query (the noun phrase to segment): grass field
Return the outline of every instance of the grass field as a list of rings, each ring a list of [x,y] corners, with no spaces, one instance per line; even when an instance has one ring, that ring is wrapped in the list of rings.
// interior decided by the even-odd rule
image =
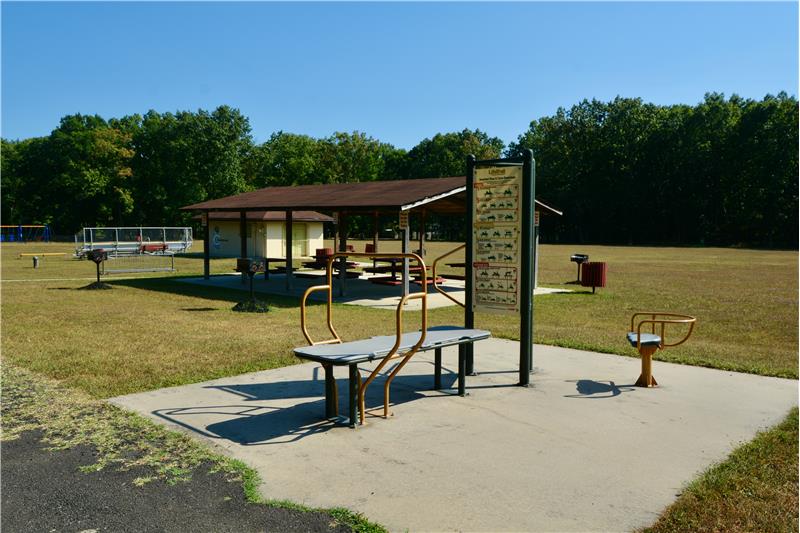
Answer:
[[[45,257],[39,269],[32,269],[30,258],[17,259],[19,252],[70,251],[70,245],[2,245],[2,353],[3,359],[99,398],[292,364],[291,347],[305,344],[299,328],[298,302],[292,298],[268,297],[273,309],[266,315],[234,313],[230,309],[245,293],[176,283],[175,276],[199,275],[203,270],[200,253],[176,259],[177,273],[109,276],[113,291],[76,291],[94,279],[94,264],[65,257]],[[630,313],[640,310],[680,311],[699,317],[696,332],[686,344],[658,355],[665,360],[797,379],[798,371],[798,252],[695,248],[659,248],[543,245],[539,285],[575,289],[577,293],[541,296],[535,298],[535,342],[636,356],[624,340]],[[697,480],[654,526],[656,531],[722,531],[783,530],[797,524],[797,411],[781,426],[767,432]],[[391,332],[394,323],[391,311],[336,305],[335,322],[344,339]],[[588,253],[592,260],[609,263],[609,285],[594,295],[568,282],[575,278],[575,265],[567,259],[574,252]],[[499,337],[516,338],[519,324],[512,317],[478,314],[476,323]],[[461,323],[459,307],[431,310],[430,324]],[[323,335],[324,307],[315,305],[309,311],[319,337]],[[212,273],[231,273],[234,259],[213,260]],[[446,243],[427,243],[429,258],[454,247]],[[399,242],[384,242],[381,251],[398,251]],[[409,329],[416,323],[413,311],[407,322]]]
[[[714,466],[689,485],[674,504],[663,514],[653,527],[646,529],[646,533],[705,532],[745,533],[751,532],[774,533],[798,531],[798,411],[795,407],[781,424],[760,434],[752,441],[737,448],[726,461]]]
[[[634,356],[624,339],[632,312],[642,310],[672,311],[698,316],[698,324],[690,341],[679,347],[659,353],[657,359],[768,375],[797,378],[798,374],[798,252],[741,250],[713,248],[667,248],[543,245],[541,249],[539,286],[575,289],[577,294],[540,296],[535,299],[535,342]],[[566,284],[576,278],[576,267],[568,257],[575,252],[589,254],[591,260],[608,262],[608,287],[592,295],[589,289]],[[498,336],[517,339],[519,323],[511,317],[479,315],[476,322]],[[458,323],[460,311],[452,308],[432,312],[435,323]],[[454,247],[453,243],[425,243],[429,257],[436,257]],[[381,243],[381,251],[399,251],[399,242]],[[354,243],[357,250],[363,250],[363,241]],[[452,256],[452,261],[461,260],[463,256]]]
[[[266,315],[234,313],[229,309],[244,293],[190,286],[172,280],[175,275],[196,275],[203,271],[200,254],[176,259],[178,273],[107,276],[116,288],[111,291],[80,291],[75,289],[89,283],[94,273],[94,264],[62,257],[45,257],[39,269],[32,269],[30,258],[16,259],[20,251],[67,251],[70,245],[5,244],[2,248],[2,345],[4,357],[32,370],[62,380],[99,398],[294,363],[290,348],[303,344],[296,299],[270,297],[274,310]],[[535,342],[634,356],[635,352],[623,341],[630,313],[643,309],[673,310],[698,316],[696,332],[686,344],[658,355],[665,360],[785,377],[797,377],[798,321],[797,253],[747,250],[552,246],[542,246],[540,285],[576,289],[577,293],[540,296],[535,299]],[[337,305],[336,326],[345,339],[390,332],[394,326],[392,312]],[[575,250],[590,254],[592,260],[609,262],[609,286],[593,295],[583,288],[564,284],[575,278],[575,267],[567,258]],[[516,338],[519,324],[513,317],[479,314],[475,322],[498,336]],[[460,307],[433,310],[430,315],[431,324],[461,323]],[[234,259],[213,260],[212,272],[231,272]],[[323,307],[317,306],[311,309],[311,321],[323,329]],[[427,243],[430,257],[452,247],[448,243]],[[400,243],[386,241],[381,248],[390,251]],[[409,313],[408,325],[414,325],[414,313]]]

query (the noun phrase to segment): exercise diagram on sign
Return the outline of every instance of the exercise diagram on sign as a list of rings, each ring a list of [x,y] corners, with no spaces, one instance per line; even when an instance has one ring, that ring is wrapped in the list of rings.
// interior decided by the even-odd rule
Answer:
[[[517,312],[519,308],[520,236],[520,193],[522,173],[520,167],[494,167],[475,170],[474,197],[473,244],[474,256],[473,271],[475,292],[473,307],[493,311]]]

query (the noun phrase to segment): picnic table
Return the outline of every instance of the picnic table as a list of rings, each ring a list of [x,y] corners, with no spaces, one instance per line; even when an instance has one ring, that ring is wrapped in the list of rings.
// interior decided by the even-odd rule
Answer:
[[[383,273],[390,273],[390,277],[376,278],[370,278],[371,282],[380,284],[397,285],[401,284],[402,280],[397,274],[402,271],[399,265],[402,265],[402,259],[394,258],[381,258],[374,261],[379,262],[389,263],[389,265],[369,267],[364,268],[364,272]],[[409,275],[414,274],[416,282],[420,280],[421,267],[417,266],[409,266]],[[430,270],[430,266],[425,266],[426,271]]]
[[[287,259],[285,257],[281,258],[275,257],[263,257],[264,267],[264,279],[267,280],[269,279],[269,271],[270,263],[284,263],[283,269],[285,273]],[[279,268],[275,270],[280,270],[280,266]]]
[[[380,259],[373,259],[374,267],[364,267],[364,272],[381,273],[390,273],[390,277],[376,278],[372,278],[370,281],[374,283],[399,284],[400,282],[397,277],[398,269],[398,265],[403,263],[401,258],[382,258]],[[388,263],[388,265],[379,265],[376,263]]]

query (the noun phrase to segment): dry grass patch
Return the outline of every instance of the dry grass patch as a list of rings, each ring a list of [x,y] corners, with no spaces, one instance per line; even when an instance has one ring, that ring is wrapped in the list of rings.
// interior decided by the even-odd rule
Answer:
[[[65,387],[60,383],[2,361],[2,416],[3,424],[0,441],[14,440],[27,431],[39,431],[48,450],[70,449],[82,445],[91,447],[93,462],[79,468],[83,473],[111,469],[125,471],[140,467],[144,468],[143,474],[131,480],[136,487],[160,480],[172,485],[191,480],[194,476],[220,472],[228,482],[241,483],[246,498],[249,502],[293,509],[301,512],[320,511],[330,514],[333,524],[345,525],[355,532],[372,533],[386,533],[384,528],[345,508],[315,509],[290,502],[265,500],[258,491],[262,482],[257,473],[243,463],[211,452],[210,448],[181,433],[169,430],[133,413],[91,398],[84,392]]]

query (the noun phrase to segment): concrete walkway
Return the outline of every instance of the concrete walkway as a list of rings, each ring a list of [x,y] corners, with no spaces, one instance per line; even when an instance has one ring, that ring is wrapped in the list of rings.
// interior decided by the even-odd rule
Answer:
[[[376,284],[368,280],[375,275],[365,274],[359,278],[347,279],[345,296],[339,296],[338,287],[339,280],[334,280],[334,301],[339,303],[377,308],[396,309],[402,293],[402,287]],[[287,291],[285,286],[286,278],[285,274],[271,274],[269,279],[265,280],[263,274],[257,275],[254,280],[254,291],[263,294],[270,294],[300,298],[308,287],[325,283],[325,272],[321,270],[315,271],[302,271],[305,276],[315,277],[294,277],[292,289]],[[242,284],[240,274],[213,275],[207,280],[201,278],[177,278],[181,282],[228,289],[249,291],[249,282]],[[459,301],[464,302],[464,281],[447,279],[439,286]],[[456,305],[456,304],[430,287],[428,299],[428,308],[432,309]],[[569,290],[537,287],[533,295],[574,292]],[[323,302],[326,297],[324,291],[311,294],[310,299]],[[420,300],[411,300],[407,305],[409,310],[417,310],[421,308]],[[420,285],[412,283],[410,287],[410,293],[420,292]]]
[[[534,350],[536,370],[530,389],[517,387],[518,342],[493,339],[476,344],[476,370],[481,374],[467,379],[469,396],[461,398],[448,391],[432,392],[432,363],[425,353],[414,358],[393,383],[393,418],[368,417],[368,425],[353,430],[319,421],[324,412],[322,371],[315,364],[306,364],[116,398],[110,401],[187,432],[256,468],[264,478],[263,495],[320,507],[343,506],[356,510],[396,531],[627,531],[651,524],[689,481],[714,462],[724,459],[735,446],[752,438],[757,431],[779,422],[797,401],[797,381],[655,362],[653,371],[661,386],[650,390],[630,387],[639,375],[639,359],[537,345]],[[370,390],[367,407],[381,405],[382,384],[378,380]],[[452,370],[458,361],[454,350],[445,350],[444,363]],[[345,371],[340,371],[341,411],[345,412]],[[445,387],[456,384],[452,371],[443,376]]]

